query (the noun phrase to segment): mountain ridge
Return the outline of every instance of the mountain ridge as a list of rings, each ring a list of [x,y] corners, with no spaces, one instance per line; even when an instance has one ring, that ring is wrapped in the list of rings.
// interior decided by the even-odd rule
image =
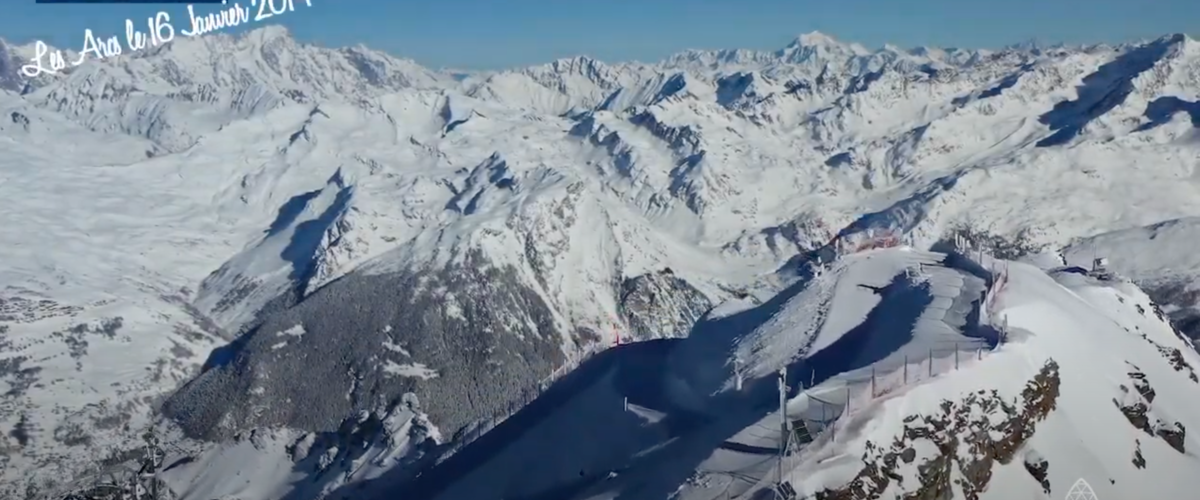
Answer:
[[[333,435],[358,433],[394,416],[386,460],[413,463],[430,450],[398,438],[409,429],[449,449],[468,445],[467,436],[514,411],[513,405],[580,356],[624,339],[686,338],[705,312],[778,300],[816,262],[886,237],[923,249],[965,233],[996,253],[1040,260],[1083,238],[1197,216],[1194,137],[1200,50],[1187,36],[1166,36],[1150,43],[1041,50],[876,52],[861,54],[821,34],[779,51],[696,51],[656,64],[609,64],[585,57],[458,78],[368,49],[326,49],[297,43],[282,29],[180,42],[0,92],[0,192],[15,223],[0,230],[14,256],[0,267],[3,298],[23,321],[5,321],[5,379],[14,395],[4,412],[6,461],[17,471],[41,469],[39,481],[92,467],[86,454],[105,455],[168,409],[161,427],[187,430],[177,444],[224,457],[274,425],[353,463]],[[1195,296],[1148,286],[1188,279],[1166,264],[1136,277],[1172,313],[1194,309]],[[312,488],[331,490],[364,478],[345,469]],[[288,382],[301,370],[322,374],[323,387]],[[1112,209],[1111,193],[1120,193],[1128,207]],[[319,470],[337,469],[314,455]],[[503,374],[482,380],[472,371]]]

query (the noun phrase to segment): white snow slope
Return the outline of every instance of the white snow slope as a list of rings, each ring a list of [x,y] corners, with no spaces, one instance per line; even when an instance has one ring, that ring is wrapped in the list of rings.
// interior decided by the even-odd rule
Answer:
[[[122,454],[154,417],[158,400],[195,374],[211,352],[247,328],[284,293],[303,298],[352,271],[378,274],[453,264],[478,253],[497,266],[511,266],[523,285],[546,302],[565,351],[581,349],[580,331],[605,332],[631,327],[620,283],[667,268],[752,329],[766,321],[756,303],[783,304],[809,252],[824,255],[885,232],[918,249],[960,233],[997,250],[1057,249],[1079,239],[1200,216],[1196,127],[1200,119],[1200,44],[1182,35],[1118,46],[987,51],[867,49],[819,34],[804,35],[780,51],[688,51],[654,64],[608,64],[582,56],[533,67],[457,78],[365,48],[329,49],[296,43],[283,28],[266,27],[236,38],[220,34],[195,38],[25,81],[17,71],[29,48],[0,42],[0,291],[0,494],[14,498]],[[858,323],[851,321],[816,337],[713,341],[669,362],[672,367],[734,350],[756,360],[773,345],[821,349]],[[704,416],[706,392],[729,384],[728,371],[701,375],[692,367],[671,378],[669,400]],[[933,274],[949,312],[980,284]],[[1173,269],[1187,264],[1187,252],[1129,253],[1140,268]],[[801,303],[815,312],[828,297],[857,291],[805,291]],[[807,312],[772,323],[816,328]],[[864,315],[873,298],[836,303]],[[420,435],[434,436],[440,422],[429,422]],[[328,488],[362,476],[346,472]],[[651,337],[680,337],[688,331],[663,331]],[[773,364],[753,365],[756,377]]]
[[[1082,478],[1100,498],[1176,498],[1198,488],[1196,438],[1178,430],[1200,425],[1200,385],[1194,371],[1200,360],[1192,345],[1155,314],[1152,302],[1132,283],[1005,262],[1007,285],[997,288],[992,314],[1006,323],[1007,340],[996,345],[992,325],[965,321],[952,305],[956,296],[969,297],[978,308],[984,289],[961,286],[979,279],[980,267],[964,258],[894,248],[847,256],[823,276],[836,291],[820,305],[831,312],[813,329],[798,328],[786,320],[813,303],[793,299],[773,313],[771,322],[740,334],[740,341],[765,346],[754,356],[731,349],[726,360],[691,358],[691,364],[718,370],[739,356],[747,367],[742,391],[726,386],[684,406],[671,401],[672,382],[688,378],[663,367],[662,359],[692,344],[713,341],[700,332],[672,347],[633,345],[614,350],[611,357],[579,370],[596,372],[573,381],[567,398],[553,397],[553,409],[533,408],[535,423],[519,414],[493,431],[502,438],[474,443],[488,451],[475,457],[470,447],[432,472],[433,479],[398,489],[385,484],[347,498],[434,498],[446,500],[484,498],[627,499],[698,499],[752,498],[776,482],[779,421],[772,373],[786,365],[792,373],[786,419],[805,423],[817,439],[784,458],[782,476],[803,498],[892,499],[943,491],[937,498],[1060,499]],[[873,300],[858,296],[863,284],[884,287]]]

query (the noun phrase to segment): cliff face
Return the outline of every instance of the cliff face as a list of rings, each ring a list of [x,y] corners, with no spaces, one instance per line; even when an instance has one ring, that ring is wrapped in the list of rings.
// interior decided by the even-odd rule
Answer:
[[[649,273],[626,280],[621,287],[619,305],[619,311],[630,327],[633,340],[647,340],[659,338],[677,338],[687,336],[695,322],[713,306],[708,297],[684,280],[676,277],[669,268],[657,273]]]

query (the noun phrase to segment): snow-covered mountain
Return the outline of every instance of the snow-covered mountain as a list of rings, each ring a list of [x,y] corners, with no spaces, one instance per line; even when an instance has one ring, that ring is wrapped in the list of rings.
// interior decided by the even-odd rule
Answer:
[[[18,72],[30,48],[0,43],[0,289],[0,375],[6,388],[0,407],[3,495],[33,498],[78,473],[121,463],[154,418],[173,449],[170,485],[185,497],[207,500],[221,494],[301,500],[354,484],[396,484],[450,455],[477,461],[488,428],[526,403],[581,356],[612,345],[615,338],[643,341],[689,337],[707,312],[781,302],[810,284],[809,268],[885,235],[920,250],[965,235],[1002,259],[1044,262],[1063,249],[1073,265],[1097,252],[1176,315],[1198,305],[1189,288],[1188,225],[1200,212],[1197,192],[1200,44],[1182,35],[1115,47],[871,50],[812,32],[778,51],[688,51],[654,64],[609,64],[582,56],[535,67],[466,75],[435,71],[366,48],[328,49],[299,43],[271,26],[239,37],[205,36],[27,81]],[[1167,403],[1173,419],[1188,422],[1188,403]],[[1060,353],[1034,342],[1034,350],[1068,368]],[[228,479],[254,462],[250,485]],[[707,388],[680,405],[706,405]],[[541,488],[550,477],[533,475],[525,488]],[[1063,295],[1053,286],[1030,294]]]
[[[1195,369],[1200,360],[1190,342],[1172,328],[1146,295],[1128,282],[1066,268],[1043,270],[1026,264],[970,260],[962,255],[888,249],[846,256],[785,300],[708,317],[689,339],[621,346],[587,363],[555,389],[471,445],[418,478],[386,476],[336,498],[427,498],[688,499],[767,498],[780,476],[803,498],[854,499],[929,498],[1062,499],[1083,479],[1100,499],[1184,495],[1198,484],[1189,471],[1198,467],[1186,429],[1200,423]],[[779,461],[780,430],[775,371],[788,368],[786,418],[796,429],[792,450]],[[748,320],[747,315],[769,315],[766,323]]]

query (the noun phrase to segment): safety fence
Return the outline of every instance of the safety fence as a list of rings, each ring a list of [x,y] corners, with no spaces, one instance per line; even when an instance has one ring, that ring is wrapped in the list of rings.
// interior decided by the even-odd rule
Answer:
[[[961,236],[954,240],[954,251],[989,272],[987,288],[982,299],[981,329],[992,328],[996,335],[993,342],[983,339],[959,342],[947,341],[921,352],[911,352],[896,359],[874,363],[871,368],[850,376],[842,375],[844,386],[831,388],[816,387],[817,394],[806,392],[806,396],[812,404],[802,415],[788,415],[786,429],[774,428],[774,432],[786,432],[788,452],[784,456],[767,458],[772,462],[778,461],[779,474],[784,475],[796,468],[806,458],[801,451],[811,443],[824,440],[837,441],[840,427],[851,425],[853,415],[910,386],[915,386],[981,361],[988,351],[999,348],[1007,338],[1007,319],[999,314],[999,302],[1009,283],[1008,263],[987,257],[982,249],[976,249]],[[728,500],[743,498],[760,498],[759,494],[768,493],[763,498],[806,500],[818,498],[815,491],[801,495],[787,480],[772,481],[770,475],[763,476],[762,464],[756,464],[754,474],[747,471],[721,472],[731,480],[717,498]],[[893,231],[867,232],[830,242],[839,256],[873,249],[900,246],[904,241]]]
[[[873,364],[869,370],[841,377],[844,386],[833,391],[822,391],[826,396],[807,395],[809,399],[823,406],[821,419],[809,419],[810,423],[823,428],[843,414],[850,414],[856,409],[865,407],[873,401],[895,392],[902,387],[925,383],[939,376],[956,371],[982,359],[990,348],[980,343],[970,343],[946,342],[944,347],[931,348],[918,355],[905,355],[893,361],[887,361]],[[829,425],[830,430],[834,430],[834,426]]]
[[[919,355],[905,355],[895,366],[888,369],[876,365],[872,367],[868,381],[870,389],[867,393],[873,399],[883,396],[894,391],[900,387],[912,384],[926,382],[940,375],[957,370],[971,362],[981,360],[988,348],[980,343],[954,343],[951,347],[932,348]]]
[[[957,370],[982,359],[988,348],[969,343],[949,343],[949,346],[929,349],[922,355],[905,356],[894,362],[877,363],[866,373],[845,378],[845,386],[830,388],[817,386],[814,391],[804,393],[810,404],[802,414],[787,416],[787,451],[784,456],[768,458],[773,462],[780,461],[779,469],[785,477],[808,458],[802,451],[815,442],[837,442],[839,432],[851,423],[851,416],[904,387],[916,385]],[[818,498],[815,492],[804,492],[803,496],[787,481],[773,482],[770,474],[762,477],[763,464],[757,464],[758,475],[748,474],[745,470],[719,473],[729,477],[729,483],[717,498],[724,500],[758,498],[756,490],[766,487],[773,496],[763,498],[806,500]],[[782,432],[778,427],[764,431]]]
[[[857,373],[839,376],[838,384],[830,388],[829,383],[814,385],[816,373],[811,371],[801,382],[808,405],[799,410],[789,403],[788,415],[772,426],[770,417],[755,426],[763,433],[782,433],[786,434],[785,453],[781,456],[764,456],[762,460],[736,471],[712,471],[708,473],[724,477],[725,484],[716,498],[722,500],[757,499],[761,488],[775,489],[773,498],[807,499],[816,497],[799,495],[787,481],[774,482],[775,468],[785,477],[805,460],[810,460],[803,452],[809,445],[818,442],[834,442],[851,421],[849,417],[907,386],[915,386],[982,360],[989,347],[979,342],[946,342],[941,346],[887,361],[879,362]],[[780,426],[787,421],[786,430]]]
[[[981,301],[985,312],[980,327],[993,329],[996,335],[993,342],[985,339],[939,342],[936,346],[872,364],[869,369],[839,376],[841,387],[818,386],[806,395],[811,404],[803,415],[788,415],[788,454],[779,458],[781,471],[793,471],[806,457],[801,451],[811,443],[837,441],[839,430],[853,424],[852,415],[908,387],[921,384],[981,361],[987,353],[1003,344],[1007,336],[1007,321],[999,312],[998,303],[1008,284],[1008,266],[1001,261],[992,261],[987,291]],[[730,473],[731,483],[719,497],[724,499],[755,498],[756,489],[767,487],[773,498],[804,500],[817,498],[814,492],[798,492],[787,481],[773,482],[761,476],[754,482],[752,477],[737,478],[738,473]],[[805,387],[813,387],[816,373],[811,373]],[[731,486],[740,482],[742,486],[740,494]]]
[[[990,344],[984,340],[965,342],[945,342],[922,353],[910,353],[895,361],[873,364],[868,374],[847,378],[845,387],[832,391],[825,391],[822,398],[809,395],[809,399],[821,407],[820,418],[793,419],[791,428],[807,433],[809,442],[827,437],[831,441],[836,441],[839,426],[848,425],[853,414],[908,386],[914,386],[955,371],[982,360],[988,351],[999,348],[1007,339],[1007,318],[1000,314],[998,303],[1009,283],[1008,264],[1002,261],[992,260],[987,267],[990,272],[990,283],[982,301],[986,316],[983,321],[989,324],[980,326],[995,329],[996,335],[995,342]],[[819,498],[813,493],[800,496],[789,483],[774,484],[775,498],[806,500]],[[803,434],[793,432],[792,439],[800,443],[806,438]],[[960,252],[970,260],[972,250],[964,247]],[[801,458],[797,448],[792,461],[798,462]],[[983,266],[984,256],[980,253],[976,264]]]

